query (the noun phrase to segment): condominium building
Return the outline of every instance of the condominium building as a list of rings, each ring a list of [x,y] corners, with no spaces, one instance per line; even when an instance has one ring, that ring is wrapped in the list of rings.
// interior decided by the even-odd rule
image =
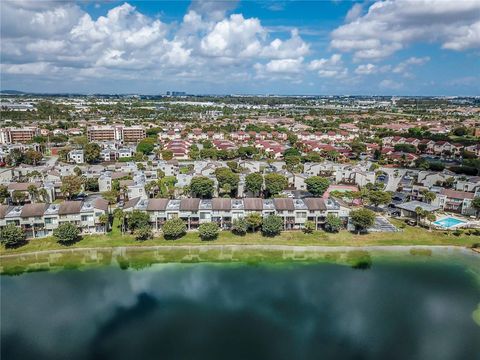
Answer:
[[[129,212],[136,210],[147,212],[150,217],[150,221],[154,230],[160,230],[167,219],[179,218],[185,221],[188,229],[196,229],[201,223],[215,222],[223,229],[230,229],[232,222],[236,219],[242,218],[253,212],[257,212],[263,217],[274,215],[282,217],[284,230],[301,229],[307,221],[313,221],[319,229],[323,224],[328,213],[336,214],[347,223],[349,209],[330,199],[315,198],[297,199],[286,198],[278,199],[247,198],[241,199],[218,198],[208,199],[189,198],[183,199],[146,199],[138,197],[130,200],[124,205],[123,210]]]
[[[87,129],[87,137],[89,141],[122,141],[126,143],[134,143],[140,141],[146,137],[146,132],[143,126],[132,126],[128,127],[122,126],[94,126]]]
[[[40,135],[40,131],[38,128],[34,127],[15,128],[9,127],[11,128],[0,128],[0,144],[4,144],[27,143],[32,141],[34,137]]]
[[[54,230],[61,224],[67,222],[72,223],[78,227],[83,234],[100,233],[104,233],[106,229],[105,225],[100,222],[100,216],[108,213],[108,202],[103,199],[98,198],[92,201],[66,201],[60,204],[33,203],[20,206],[0,205],[0,228],[12,224],[22,228],[29,238],[36,238],[40,237],[51,236]]]

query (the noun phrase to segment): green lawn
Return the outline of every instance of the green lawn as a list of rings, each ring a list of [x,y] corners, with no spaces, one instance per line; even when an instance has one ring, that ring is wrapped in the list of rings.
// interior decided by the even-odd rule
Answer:
[[[445,245],[468,246],[480,242],[480,236],[467,235],[455,236],[442,231],[429,231],[423,228],[407,226],[403,231],[395,233],[374,233],[359,235],[344,231],[334,234],[318,231],[311,234],[305,234],[300,231],[286,231],[275,237],[263,237],[260,232],[248,234],[244,236],[237,236],[228,231],[223,231],[215,241],[201,241],[197,232],[189,232],[183,237],[176,240],[166,240],[161,236],[142,242],[135,241],[132,235],[128,234],[122,235],[115,222],[112,231],[105,235],[85,235],[82,240],[68,247],[57,243],[54,238],[33,239],[24,246],[16,249],[6,249],[2,246],[0,250],[0,254],[9,254],[55,249],[102,247],[133,246],[177,245],[224,244],[254,244],[299,245],[352,246],[379,245]],[[400,222],[393,220],[394,225],[399,225]]]

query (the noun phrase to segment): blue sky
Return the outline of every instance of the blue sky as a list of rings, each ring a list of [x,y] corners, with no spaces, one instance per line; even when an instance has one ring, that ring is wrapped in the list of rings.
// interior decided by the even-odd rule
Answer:
[[[330,1],[146,1],[75,1],[65,2],[55,1],[3,0],[1,4],[1,88],[41,92],[128,93],[160,94],[172,90],[201,94],[357,94],[390,95],[480,95],[480,2],[467,0],[457,2],[440,0]]]

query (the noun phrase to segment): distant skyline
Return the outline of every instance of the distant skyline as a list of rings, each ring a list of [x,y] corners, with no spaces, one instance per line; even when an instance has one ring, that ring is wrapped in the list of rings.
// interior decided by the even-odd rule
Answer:
[[[31,92],[124,93],[159,94],[174,90],[197,94],[311,94],[472,96],[480,95],[480,1],[411,0],[397,1],[220,1],[65,1],[47,0],[43,1],[1,0],[0,5],[1,15],[1,89]]]

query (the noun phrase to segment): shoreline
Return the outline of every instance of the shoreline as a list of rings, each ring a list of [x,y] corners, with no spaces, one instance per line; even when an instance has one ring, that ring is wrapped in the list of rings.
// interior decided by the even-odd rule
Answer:
[[[109,266],[117,266],[123,269],[141,269],[155,264],[166,263],[243,263],[254,264],[308,262],[322,262],[350,266],[354,268],[367,269],[371,267],[374,261],[385,259],[439,259],[450,256],[453,258],[460,255],[480,264],[477,257],[480,254],[465,246],[445,245],[376,245],[354,246],[292,245],[242,244],[205,244],[201,245],[171,245],[137,246],[99,247],[43,250],[31,252],[0,255],[0,275],[16,275],[24,273],[42,271],[52,271],[66,269],[84,269],[92,267]],[[476,272],[480,274],[480,268]]]
[[[357,246],[319,245],[290,245],[262,244],[207,244],[203,245],[162,245],[144,246],[140,245],[136,246],[88,247],[83,248],[79,247],[60,249],[43,250],[28,252],[23,252],[8,254],[1,254],[0,259],[34,256],[48,254],[60,254],[76,252],[106,251],[119,252],[123,252],[127,250],[139,251],[176,250],[253,250],[276,251],[307,251],[324,253],[325,252],[345,252],[358,250],[369,251],[385,251],[389,252],[408,251],[414,249],[437,250],[463,250],[467,253],[480,254],[479,250],[457,245],[361,245]]]

